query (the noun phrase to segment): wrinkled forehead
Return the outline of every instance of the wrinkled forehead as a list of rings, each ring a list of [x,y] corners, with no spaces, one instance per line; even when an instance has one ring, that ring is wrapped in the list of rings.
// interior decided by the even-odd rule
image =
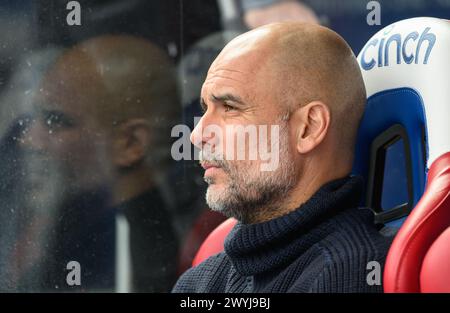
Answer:
[[[206,97],[212,92],[219,89],[225,89],[242,93],[242,97],[250,96],[254,92],[262,93],[257,88],[260,84],[261,80],[268,80],[266,69],[270,55],[270,49],[258,43],[251,43],[239,40],[235,42],[231,42],[219,55],[215,60],[210,67],[206,78],[202,87],[202,96]]]

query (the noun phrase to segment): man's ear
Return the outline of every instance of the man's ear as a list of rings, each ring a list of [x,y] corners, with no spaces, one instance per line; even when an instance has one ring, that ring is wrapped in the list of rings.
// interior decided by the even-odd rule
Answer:
[[[124,168],[133,166],[142,161],[146,156],[150,143],[150,129],[148,121],[144,119],[131,119],[119,124],[114,141],[113,157],[114,163],[117,167]]]
[[[313,101],[297,109],[291,116],[291,121],[293,124],[295,130],[296,146],[297,151],[302,154],[308,153],[318,146],[324,139],[329,129],[331,114],[328,106],[319,101]]]

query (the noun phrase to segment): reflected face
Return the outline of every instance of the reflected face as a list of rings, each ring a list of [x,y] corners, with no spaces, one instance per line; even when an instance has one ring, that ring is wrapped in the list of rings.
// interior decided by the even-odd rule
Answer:
[[[230,54],[223,52],[213,64],[210,69],[201,91],[201,103],[204,109],[204,114],[191,135],[191,142],[202,150],[200,156],[202,166],[205,170],[204,178],[208,185],[206,200],[212,209],[243,221],[250,220],[259,209],[272,207],[292,189],[296,181],[296,168],[292,152],[292,143],[287,116],[283,117],[275,96],[271,91],[270,70],[257,65],[264,64],[265,57],[264,52],[254,51],[237,54],[233,48]],[[252,151],[260,149],[262,145],[266,150],[277,149],[279,165],[268,171],[261,171],[262,160],[260,154],[255,160],[249,157]],[[252,141],[248,135],[245,140],[245,145],[237,146],[238,128],[229,126],[257,127],[257,142]],[[270,132],[269,127],[267,134],[261,134],[261,127],[268,127],[272,125],[279,125],[279,138],[269,136]],[[206,130],[212,126],[219,129],[222,137]],[[246,150],[245,158],[240,160],[237,156],[237,151]],[[233,144],[228,143],[233,139]],[[232,148],[233,152],[228,151]]]
[[[108,137],[98,124],[89,107],[93,105],[92,94],[78,85],[76,80],[65,79],[64,87],[60,85],[61,77],[57,75],[45,81],[36,98],[33,119],[22,139],[25,150],[36,155],[40,155],[51,167],[60,172],[60,178],[71,192],[82,190],[89,190],[105,183],[109,167],[108,150]]]

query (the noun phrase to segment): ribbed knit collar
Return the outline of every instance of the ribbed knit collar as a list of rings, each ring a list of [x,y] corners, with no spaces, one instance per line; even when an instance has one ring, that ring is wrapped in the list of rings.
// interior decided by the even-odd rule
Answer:
[[[272,270],[292,261],[314,244],[324,238],[330,230],[326,226],[314,231],[315,227],[344,209],[354,208],[358,206],[362,190],[362,177],[353,176],[332,181],[323,186],[307,201],[297,209],[285,215],[266,222],[255,224],[246,224],[238,223],[232,230],[225,240],[225,251],[238,273],[243,276],[248,276]]]

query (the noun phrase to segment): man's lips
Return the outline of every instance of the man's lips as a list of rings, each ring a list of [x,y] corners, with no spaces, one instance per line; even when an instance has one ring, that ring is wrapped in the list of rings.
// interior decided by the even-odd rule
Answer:
[[[206,162],[202,162],[201,165],[204,170],[207,170],[211,168],[219,168],[221,167],[217,165],[212,163]]]
[[[203,161],[205,162],[201,162],[201,165],[204,170],[205,170],[204,175],[204,177],[211,176],[213,176],[218,173],[215,172],[222,170],[222,168],[220,165],[213,163],[207,162]]]

